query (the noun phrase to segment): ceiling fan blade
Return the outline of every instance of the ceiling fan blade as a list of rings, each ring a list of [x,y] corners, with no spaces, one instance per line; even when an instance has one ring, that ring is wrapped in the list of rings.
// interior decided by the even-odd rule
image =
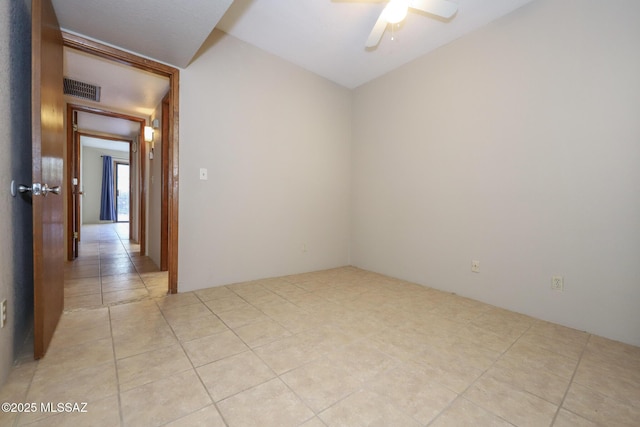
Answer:
[[[388,23],[384,17],[384,9],[375,24],[365,44],[365,47],[369,48],[377,46],[385,31]]]
[[[430,14],[439,16],[447,19],[452,17],[456,12],[458,8],[457,4],[450,1],[444,0],[411,0],[409,4],[411,8],[423,11]]]

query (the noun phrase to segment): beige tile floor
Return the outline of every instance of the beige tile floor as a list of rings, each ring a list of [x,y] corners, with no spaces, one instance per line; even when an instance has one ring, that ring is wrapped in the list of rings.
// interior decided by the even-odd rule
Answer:
[[[72,310],[102,306],[166,295],[168,287],[166,272],[161,272],[149,257],[139,255],[140,246],[129,241],[129,223],[115,223],[114,224],[84,225],[81,231],[80,256],[74,261],[65,264],[65,310]]]
[[[0,393],[0,402],[87,402],[87,413],[0,413],[0,425],[68,426],[466,426],[640,426],[640,348],[546,322],[436,290],[351,267],[255,281],[169,296],[150,293],[144,300],[66,311],[46,357],[38,362],[20,358]]]

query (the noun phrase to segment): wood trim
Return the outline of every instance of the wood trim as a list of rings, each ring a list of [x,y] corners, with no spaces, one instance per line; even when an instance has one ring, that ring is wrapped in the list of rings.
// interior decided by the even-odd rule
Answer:
[[[125,114],[97,108],[76,104],[67,104],[69,109],[81,112],[86,112],[110,117],[123,119],[140,123],[142,123],[142,130],[146,122],[145,118]],[[80,133],[87,135],[95,135],[100,138],[124,141],[129,141],[128,138],[115,135],[96,133],[91,133],[80,131]]]
[[[78,35],[62,31],[64,46],[71,48],[112,61],[168,77],[179,72],[178,69],[168,65],[124,51]]]
[[[178,69],[162,63],[142,57],[75,35],[62,31],[64,46],[72,48],[113,61],[167,77],[170,85],[169,94],[169,104],[170,118],[169,125],[167,167],[169,171],[168,178],[167,212],[168,222],[168,242],[167,246],[168,258],[169,293],[177,293],[178,287],[178,239],[179,177],[179,79],[180,75]],[[144,150],[138,149],[139,154]],[[141,148],[145,145],[140,144]]]
[[[179,192],[179,71],[177,70],[169,77],[170,81],[170,117],[168,145],[168,163],[167,167],[169,171],[168,178],[168,281],[169,293],[174,294],[178,292],[178,217],[179,200],[178,198]]]
[[[169,231],[168,222],[168,197],[169,191],[168,187],[169,183],[169,164],[168,160],[169,156],[169,145],[168,141],[169,133],[169,124],[170,98],[169,93],[163,97],[161,109],[162,130],[161,135],[162,139],[161,146],[161,160],[162,162],[161,169],[161,246],[160,267],[161,271],[168,271],[168,252],[169,242],[168,235]]]
[[[85,136],[107,140],[122,142],[127,142],[129,145],[129,165],[134,155],[133,148],[134,140],[117,135],[109,134],[98,132],[91,132],[79,130],[73,134],[78,136],[77,141],[75,141],[75,152],[73,156],[73,161],[76,161],[75,168],[76,176],[80,177],[79,163],[80,165],[80,159],[79,155],[80,151],[80,137]],[[131,168],[130,167],[129,188],[130,200],[133,193],[133,185]],[[76,228],[80,237],[81,224],[80,223],[80,215],[74,216],[77,223]],[[129,235],[131,240],[133,234],[133,221],[129,220]],[[72,113],[77,115],[78,110],[68,109],[67,115]],[[80,186],[81,181],[77,182]]]
[[[139,123],[140,129],[139,140],[143,140],[144,127],[146,123],[146,119],[139,117],[83,105],[69,103],[67,106],[67,117],[74,113],[81,112],[89,113],[109,117],[122,119]],[[77,135],[92,136],[103,139],[123,141],[128,141],[130,145],[134,142],[126,137],[95,132],[94,133],[78,130]],[[67,119],[67,135],[73,134],[73,123]],[[139,167],[139,179],[144,176],[144,166]],[[139,206],[141,216],[145,213],[143,204]],[[68,233],[72,233],[73,231],[71,222],[67,228]],[[132,225],[130,220],[129,232],[132,239]],[[72,201],[68,197],[68,206],[72,208]],[[67,185],[71,186],[71,181],[69,177]],[[69,157],[73,152],[67,151]],[[73,160],[66,163],[72,163]],[[70,190],[67,194],[71,194]],[[73,258],[68,259],[73,261]],[[138,144],[142,146],[145,144]]]
[[[113,141],[124,142],[131,144],[134,142],[133,139],[116,135],[109,134],[97,132],[91,132],[78,130],[78,134],[81,136],[87,136],[99,139],[109,140]]]
[[[74,209],[73,215],[74,219],[74,224],[73,231],[77,233],[77,237],[72,235],[73,243],[73,259],[77,258],[79,254],[79,243],[82,237],[81,234],[81,209],[80,196],[81,198],[80,190],[81,186],[80,175],[80,166],[81,162],[80,149],[80,139],[81,135],[77,132],[73,130],[73,151],[74,149],[73,166],[74,173],[78,180],[78,184],[74,189],[72,196]],[[73,120],[72,127],[77,124],[77,111],[73,111],[72,114]]]
[[[67,123],[67,138],[66,136],[67,146],[66,178],[64,193],[69,196],[66,198],[67,206],[67,261],[75,260],[74,249],[75,244],[73,235],[74,229],[74,224],[76,221],[74,213],[75,213],[73,197],[76,197],[73,190],[72,180],[75,174],[75,141],[73,128],[74,118],[74,111],[67,103],[67,111],[66,115]]]

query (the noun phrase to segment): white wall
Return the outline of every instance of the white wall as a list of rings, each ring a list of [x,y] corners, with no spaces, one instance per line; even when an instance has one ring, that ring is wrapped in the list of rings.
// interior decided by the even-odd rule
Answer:
[[[351,96],[350,91],[223,33],[214,31],[194,62],[181,72],[180,141],[179,290],[184,291],[241,281],[341,266],[349,263],[349,204]],[[208,181],[199,180],[199,168],[208,168]],[[301,251],[304,244],[308,252]]]
[[[592,0],[539,0],[480,30],[355,90],[354,104],[352,232],[352,262],[356,266],[413,281],[640,346],[640,24],[640,3],[633,1],[604,2]],[[565,292],[550,291],[551,275],[565,276]],[[472,258],[482,262],[479,275],[469,271]]]
[[[31,180],[31,107],[30,103],[31,77],[31,30],[30,1],[22,1],[0,2],[0,88],[0,172],[0,256],[0,300],[7,300],[7,322],[0,332],[0,389],[8,375],[14,360],[22,349],[33,323],[33,267],[32,244],[32,213],[29,195],[12,197],[10,193],[10,184],[13,179],[18,184],[29,184]]]

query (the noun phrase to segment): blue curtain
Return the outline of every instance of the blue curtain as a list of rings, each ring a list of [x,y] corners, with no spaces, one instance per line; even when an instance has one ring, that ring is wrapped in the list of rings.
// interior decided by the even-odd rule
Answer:
[[[101,199],[100,216],[100,220],[107,220],[116,221],[116,209],[114,195],[114,179],[113,162],[111,156],[103,156],[103,165],[102,188]]]

